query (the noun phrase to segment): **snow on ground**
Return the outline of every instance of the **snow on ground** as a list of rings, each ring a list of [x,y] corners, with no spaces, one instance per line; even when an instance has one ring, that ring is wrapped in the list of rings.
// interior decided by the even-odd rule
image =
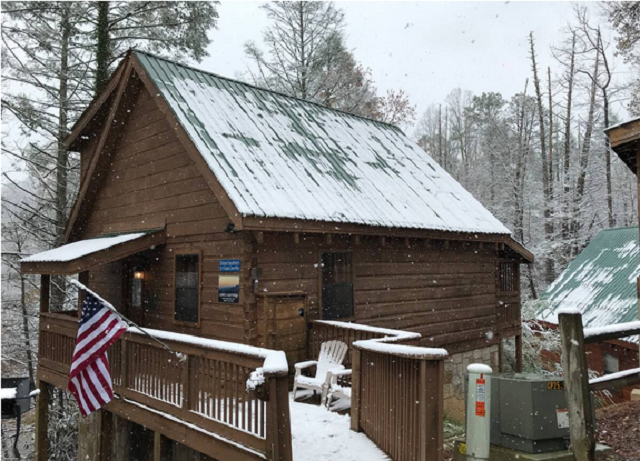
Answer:
[[[290,407],[293,447],[293,459],[299,461],[389,461],[388,457],[363,433],[356,433],[350,429],[350,415],[340,415],[315,404],[300,402],[294,402],[290,393]]]

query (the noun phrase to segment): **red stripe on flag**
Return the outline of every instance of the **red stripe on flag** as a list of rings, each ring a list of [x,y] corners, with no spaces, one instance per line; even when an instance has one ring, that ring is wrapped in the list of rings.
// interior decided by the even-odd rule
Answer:
[[[104,318],[113,314],[110,310],[105,308],[104,311],[99,318],[92,323],[88,328],[78,335],[76,342],[78,344],[80,343],[89,335],[104,323]]]
[[[103,323],[98,327],[104,327],[96,336],[89,341],[84,344],[80,349],[77,349],[78,345],[82,343],[78,339],[76,342],[76,349],[74,352],[73,359],[71,360],[75,361],[83,354],[92,348],[96,344],[103,340],[111,331],[115,327],[119,321],[116,317],[112,317],[105,328]]]

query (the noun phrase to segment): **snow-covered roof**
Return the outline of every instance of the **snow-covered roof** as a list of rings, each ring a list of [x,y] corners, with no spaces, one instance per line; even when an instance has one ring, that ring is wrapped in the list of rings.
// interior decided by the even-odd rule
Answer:
[[[640,121],[640,116],[638,117],[634,117],[623,121],[614,125],[607,127],[606,127],[604,131],[607,132],[616,128],[618,128],[629,123],[634,122]]]
[[[499,234],[510,234],[509,230],[443,169],[399,129],[393,126],[331,109],[188,67],[143,53],[134,53],[178,119],[239,212],[244,216],[285,218],[388,227]]]
[[[37,262],[68,262],[112,247],[127,242],[146,236],[149,232],[132,233],[122,234],[115,236],[97,238],[79,241],[64,245],[57,248],[39,253],[28,257],[21,260],[22,263]]]
[[[590,328],[601,327],[638,320],[637,278],[640,274],[640,250],[638,240],[639,236],[638,227],[605,230],[599,233],[579,255],[574,259],[560,276],[551,284],[542,297],[545,302],[542,309],[536,314],[536,319],[557,324],[559,312],[582,312],[584,326]],[[625,340],[636,342],[638,337],[625,338]]]

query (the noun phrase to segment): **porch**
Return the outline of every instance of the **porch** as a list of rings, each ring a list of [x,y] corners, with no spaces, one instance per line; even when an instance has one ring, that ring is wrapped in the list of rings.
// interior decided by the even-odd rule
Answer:
[[[157,330],[147,330],[185,358],[179,360],[159,344],[133,329],[122,336],[109,352],[114,390],[117,397],[100,412],[100,439],[97,443],[99,459],[108,459],[114,430],[109,413],[144,427],[156,434],[153,460],[160,460],[164,440],[169,439],[218,460],[304,460],[314,445],[318,454],[351,445],[352,460],[378,459],[437,460],[442,458],[443,409],[442,400],[444,351],[407,346],[401,343],[420,340],[417,334],[338,322],[315,322],[312,327],[308,348],[311,357],[318,345],[327,340],[339,339],[347,343],[351,350],[348,361],[353,370],[352,390],[353,394],[350,415],[340,415],[306,403],[292,402],[289,393],[288,367],[283,352]],[[40,322],[40,357],[38,374],[41,397],[38,402],[38,460],[46,460],[46,414],[48,386],[65,389],[77,330],[77,314],[42,312]],[[254,391],[247,391],[247,382],[255,370],[261,370],[265,383]]]

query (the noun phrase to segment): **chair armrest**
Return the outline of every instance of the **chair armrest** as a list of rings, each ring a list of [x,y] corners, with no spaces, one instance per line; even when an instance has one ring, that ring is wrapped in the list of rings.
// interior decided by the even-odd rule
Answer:
[[[332,370],[328,373],[330,373],[335,376],[347,376],[352,374],[352,369],[345,369],[341,370]]]
[[[301,370],[313,366],[317,365],[318,362],[316,361],[307,361],[303,362],[300,362],[295,364],[294,366],[296,370]]]

